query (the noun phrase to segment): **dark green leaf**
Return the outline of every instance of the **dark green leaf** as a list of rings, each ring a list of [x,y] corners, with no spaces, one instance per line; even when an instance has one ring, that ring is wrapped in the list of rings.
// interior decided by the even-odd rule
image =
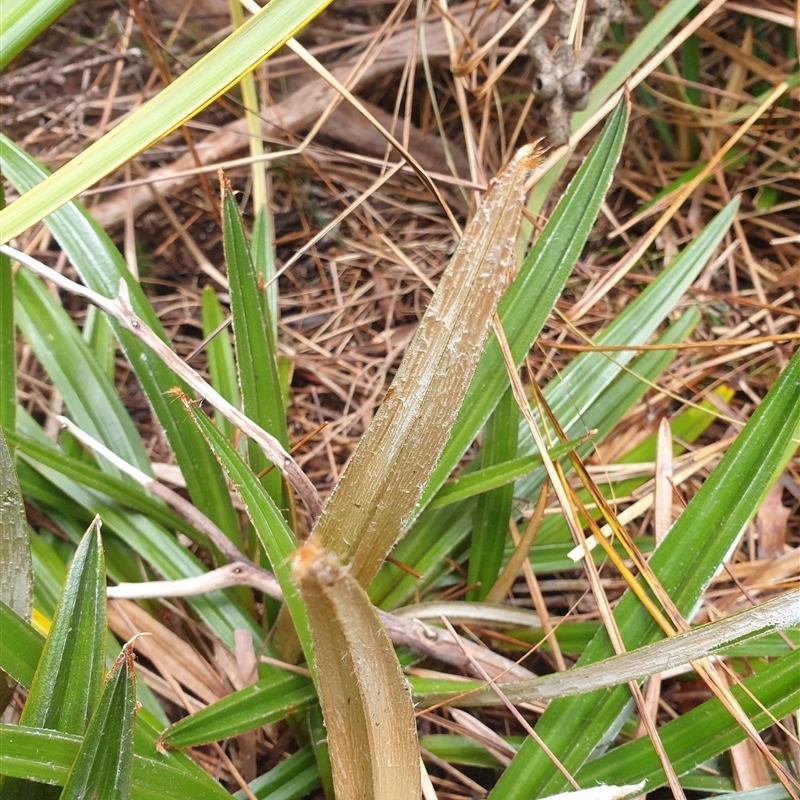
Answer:
[[[64,398],[71,418],[77,425],[129,463],[146,472],[151,471],[150,462],[139,435],[120,397],[72,320],[60,304],[46,289],[41,279],[22,268],[17,273],[15,281],[17,324],[51,380]],[[118,476],[118,470],[103,459],[100,467]]]
[[[277,438],[285,448],[288,444],[288,436],[279,380],[272,324],[266,300],[265,286],[266,276],[258,273],[252,260],[237,206],[230,190],[225,189],[222,202],[223,238],[230,288],[232,320],[244,413],[263,429]],[[283,502],[282,478],[278,470],[272,470],[263,481],[272,499],[280,506]],[[250,442],[248,448],[251,467],[258,473],[268,464],[263,453],[255,442]]]
[[[98,519],[90,526],[75,553],[30,690],[20,721],[21,725],[47,728],[66,733],[82,734],[100,694],[104,673],[106,624],[105,571]]]
[[[0,773],[7,777],[28,779],[55,785],[63,785],[81,746],[82,737],[49,730],[0,723]],[[155,754],[151,757],[136,754],[133,759],[132,800],[225,800],[231,796],[199,769],[181,769],[174,760],[162,759]]]
[[[0,427],[14,431],[15,423],[16,399],[16,346],[15,325],[13,309],[13,276],[9,256],[0,253]],[[0,178],[0,210],[5,206],[3,182]]]
[[[30,685],[44,645],[44,638],[8,606],[0,600],[0,656],[0,668],[27,689]]]
[[[713,698],[659,728],[659,735],[670,762],[679,775],[721,753],[745,738],[745,732],[733,722],[730,715],[717,698]],[[737,686],[732,689],[733,694],[757,730],[763,730],[776,720],[795,713],[800,707],[800,682],[796,679],[800,671],[800,650],[794,650],[743,681],[746,691]],[[666,778],[648,736],[627,743],[591,761],[578,772],[576,778],[582,787],[617,781],[619,776],[624,774],[626,782],[647,781],[646,792],[666,784]]]
[[[484,599],[497,578],[502,562],[511,514],[514,489],[513,485],[506,485],[480,495],[477,502],[470,548],[467,583],[471,587],[466,600],[477,601]],[[507,389],[488,421],[484,432],[481,451],[481,466],[483,470],[506,462],[514,458],[517,450],[519,412],[512,391]]]
[[[316,692],[310,679],[296,674],[275,669],[272,674],[179,721],[166,730],[161,738],[165,745],[176,747],[189,747],[234,736],[261,726],[284,719],[288,715],[301,710],[316,699]]]
[[[0,599],[14,610],[17,614],[25,619],[30,620],[32,597],[32,564],[25,511],[17,480],[13,459],[9,450],[4,431],[0,427]]]
[[[248,789],[260,800],[301,800],[309,796],[320,786],[320,782],[316,767],[311,746],[306,746],[282,761],[275,767],[250,783]],[[234,796],[239,800],[245,800],[245,794],[240,791]]]
[[[628,108],[623,100],[610,116],[602,132],[521,266],[517,276],[499,306],[498,313],[516,363],[520,363],[543,326],[585,244],[609,185],[619,156],[627,124]],[[499,345],[491,336],[471,384],[449,442],[429,482],[420,504],[420,509],[434,495],[475,438],[507,386],[507,377]]]
[[[227,400],[238,409],[240,404],[237,373],[229,333],[225,324],[225,316],[212,286],[206,286],[202,294],[201,306],[204,338],[212,337],[206,346],[211,385]],[[229,440],[233,439],[234,429],[231,423],[220,414],[215,413],[214,418],[217,425]]]
[[[190,403],[186,403],[189,413],[229,475],[232,483],[243,500],[245,507],[281,587],[290,614],[305,654],[311,664],[312,652],[304,607],[299,597],[291,574],[290,557],[297,547],[296,539],[269,495],[246,463],[203,412]]]
[[[130,794],[134,747],[134,732],[136,709],[136,692],[134,666],[133,641],[124,646],[108,676],[96,708],[89,722],[81,745],[63,788],[60,800],[84,800],[89,797],[105,800],[127,800]]]

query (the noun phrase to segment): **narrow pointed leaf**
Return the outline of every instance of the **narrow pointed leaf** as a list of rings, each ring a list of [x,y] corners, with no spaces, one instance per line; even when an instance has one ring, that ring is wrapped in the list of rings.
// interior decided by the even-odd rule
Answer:
[[[286,606],[291,616],[296,632],[307,658],[311,658],[311,648],[304,608],[297,594],[295,584],[291,576],[289,560],[298,543],[280,512],[255,475],[239,454],[203,412],[186,399],[184,403],[192,419],[202,433],[214,453],[230,477],[232,483],[243,500],[248,515],[260,540],[284,595]]]
[[[800,355],[798,351],[726,454],[670,530],[662,544],[650,558],[650,566],[682,615],[688,616],[708,583],[752,515],[777,471],[783,468],[795,448],[792,442],[800,423],[800,404],[797,400],[800,383]],[[535,729],[572,773],[579,768],[623,710],[629,696],[627,689],[623,687],[609,692],[594,692],[578,697],[552,701]],[[517,756],[503,775],[490,796],[510,800],[546,795],[564,789],[564,780],[532,740],[526,740]],[[629,589],[617,605],[615,616],[622,636],[629,650],[643,645],[659,636],[655,623]],[[614,652],[605,632],[599,631],[577,664],[584,665],[610,656]]]
[[[53,729],[66,733],[82,734],[100,694],[104,673],[106,622],[105,569],[100,534],[100,523],[97,519],[87,531],[74,555],[67,577],[19,724]]]
[[[734,218],[739,206],[738,198],[728,203],[675,259],[595,340],[596,345],[619,345],[644,343],[654,333],[661,322],[674,308],[693,281],[711,258]],[[579,354],[548,386],[544,396],[568,437],[575,438],[593,426],[579,410],[598,400],[598,408],[606,406],[606,394],[612,384],[635,355],[635,350],[610,353],[586,352]],[[534,501],[539,491],[536,484],[528,475],[517,484],[516,493]],[[520,427],[520,455],[535,451],[530,430]]]
[[[218,329],[225,323],[225,316],[212,286],[206,286],[202,293],[201,306],[204,339],[217,332],[209,342],[206,347],[211,385],[234,406],[239,407],[240,402],[237,375],[233,352],[228,331]],[[234,427],[220,413],[215,413],[214,418],[217,425],[230,441],[233,437]]]
[[[233,329],[244,413],[264,430],[276,437],[284,447],[288,447],[288,436],[277,365],[277,359],[265,289],[266,277],[258,273],[252,260],[237,206],[229,188],[224,188],[222,202],[223,238],[230,288]],[[282,479],[279,471],[273,470],[262,481],[276,504],[282,505]],[[251,467],[258,473],[269,464],[259,446],[254,442],[249,442],[248,453]]]
[[[249,784],[249,788],[258,800],[301,800],[310,796],[321,785],[311,746],[305,746],[282,761],[272,769],[257,778]],[[246,800],[244,793],[240,791],[234,796],[239,800]]]
[[[134,670],[133,640],[125,645],[107,677],[100,699],[87,727],[81,746],[64,785],[60,800],[83,800],[87,798],[102,798],[106,800],[126,800],[130,795],[134,748],[134,732],[136,709],[136,682]]]
[[[659,728],[659,736],[676,773],[682,774],[744,740],[746,735],[739,726],[731,723],[731,716],[717,698],[713,698]],[[770,664],[765,666],[743,681],[743,688],[736,686],[731,691],[757,730],[761,730],[773,724],[775,720],[796,713],[800,707],[800,682],[796,679],[800,669],[800,649],[796,649]],[[626,780],[647,780],[646,792],[666,784],[666,778],[648,737],[644,737],[623,745],[589,762],[575,776],[582,786],[614,780],[614,776],[624,775]]]
[[[115,334],[165,434],[195,505],[232,537],[237,530],[237,522],[220,469],[201,437],[168,393],[174,386],[184,386],[150,349],[113,321]],[[167,340],[162,326],[140,286],[134,279],[116,246],[82,206],[72,201],[48,217],[46,223],[86,286],[107,297],[116,297],[121,281],[125,282],[134,311],[162,338]],[[21,193],[40,183],[48,175],[44,168],[7,138],[0,134],[0,171]]]
[[[496,580],[500,569],[508,533],[514,489],[513,485],[506,485],[480,495],[476,506],[467,577],[467,585],[472,587],[466,600],[477,601],[484,599]],[[486,425],[481,448],[481,467],[486,469],[514,458],[517,450],[519,412],[512,392],[508,388]]]
[[[525,178],[538,159],[532,147],[522,149],[494,182],[449,264],[386,397],[313,530],[323,546],[340,557],[363,586],[369,582],[401,534],[444,448],[486,341],[496,306],[511,277],[518,229],[525,192]]]
[[[72,320],[62,306],[46,289],[42,280],[25,270],[18,270],[15,280],[17,320],[20,329],[51,380],[65,400],[69,415],[78,426],[111,449],[127,462],[144,471],[151,470],[150,463],[140,437],[120,397]],[[101,468],[116,474],[117,470],[101,460]]]
[[[43,183],[0,212],[0,241],[7,242],[99,180],[173,131],[238,82],[242,76],[253,69],[327,6],[331,0],[274,0],[149,102],[133,113]]]
[[[419,800],[421,792],[416,724],[410,693],[393,648],[366,594],[348,570],[343,569],[315,543],[311,542],[298,550],[293,560],[293,571],[306,608],[312,637],[318,689],[325,722],[336,797],[367,800]]]
[[[0,253],[0,427],[13,431],[15,426],[16,400],[16,337],[13,307],[13,275],[9,256]],[[5,203],[3,181],[0,179],[0,208],[4,207]]]
[[[122,506],[141,512],[153,521],[169,529],[178,530],[199,544],[207,547],[208,539],[189,524],[186,520],[138,485],[109,474],[105,474],[97,467],[84,461],[68,456],[52,445],[44,445],[27,436],[13,435],[8,438],[15,447],[20,457],[35,467],[39,465],[50,468],[89,489],[102,494]]]
[[[302,710],[316,699],[316,692],[310,679],[294,673],[276,671],[270,675],[175,723],[162,734],[161,740],[164,745],[172,747],[190,747],[230,737],[285,718]]]
[[[100,522],[97,518],[88,529],[74,555],[33,680],[20,719],[20,725],[48,729],[65,733],[82,735],[95,706],[102,686],[104,671],[106,624],[105,569],[99,530]],[[26,786],[13,778],[5,777],[0,784],[0,796],[5,797],[25,796]],[[34,786],[32,797],[49,797],[48,790]]]
[[[3,23],[0,27],[0,70],[2,70],[54,21],[73,4],[74,0],[3,0]]]
[[[25,511],[17,480],[13,459],[9,450],[4,431],[0,427],[0,599],[24,619],[29,620],[31,611],[33,574]]]

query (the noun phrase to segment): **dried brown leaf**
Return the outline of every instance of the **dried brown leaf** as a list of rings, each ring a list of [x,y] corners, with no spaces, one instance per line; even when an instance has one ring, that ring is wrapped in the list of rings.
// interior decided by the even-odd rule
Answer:
[[[366,586],[400,536],[447,441],[483,349],[493,315],[514,271],[516,237],[524,201],[526,175],[539,158],[535,146],[523,147],[492,184],[483,203],[454,254],[381,407],[357,449],[313,532],[325,548],[337,554],[358,582]]]
[[[326,727],[336,797],[340,800],[418,800],[421,794],[419,755],[415,719],[409,687],[402,673],[393,648],[367,596],[347,569],[343,568],[312,539],[308,544],[298,550],[293,560],[293,571],[306,608],[313,645],[318,692]]]

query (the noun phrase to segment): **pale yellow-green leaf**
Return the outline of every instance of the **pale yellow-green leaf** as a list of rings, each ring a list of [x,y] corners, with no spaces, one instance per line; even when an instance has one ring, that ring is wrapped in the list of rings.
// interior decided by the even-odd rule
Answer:
[[[191,118],[239,81],[324,9],[333,0],[274,0],[155,97],[59,170],[0,213],[0,242],[7,242],[126,162],[158,141]]]
[[[422,796],[416,726],[410,691],[392,646],[366,594],[346,568],[342,567],[312,539],[294,555],[293,570],[306,611],[312,639],[318,691],[325,722],[336,796],[337,800],[418,800]]]
[[[525,193],[525,178],[538,159],[535,146],[525,146],[493,182],[477,214],[468,227],[443,276],[387,395],[316,525],[314,533],[324,547],[337,554],[359,583],[367,585],[401,534],[445,446],[484,347],[494,312],[514,272],[516,239]]]

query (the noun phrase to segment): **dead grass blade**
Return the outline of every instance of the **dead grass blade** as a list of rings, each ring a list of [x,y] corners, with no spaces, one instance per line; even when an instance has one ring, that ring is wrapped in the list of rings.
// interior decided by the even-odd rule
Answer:
[[[512,277],[515,260],[515,245],[524,196],[526,175],[539,159],[535,146],[523,147],[494,183],[454,254],[384,401],[313,531],[323,546],[349,565],[356,580],[365,585],[374,575],[401,534],[448,439],[486,341],[489,325],[498,303]]]
[[[313,540],[296,552],[293,562],[293,572],[306,608],[314,649],[317,686],[326,726],[336,796],[342,800],[419,800],[421,787],[416,724],[409,689],[391,644],[366,594],[349,572],[341,567]]]

